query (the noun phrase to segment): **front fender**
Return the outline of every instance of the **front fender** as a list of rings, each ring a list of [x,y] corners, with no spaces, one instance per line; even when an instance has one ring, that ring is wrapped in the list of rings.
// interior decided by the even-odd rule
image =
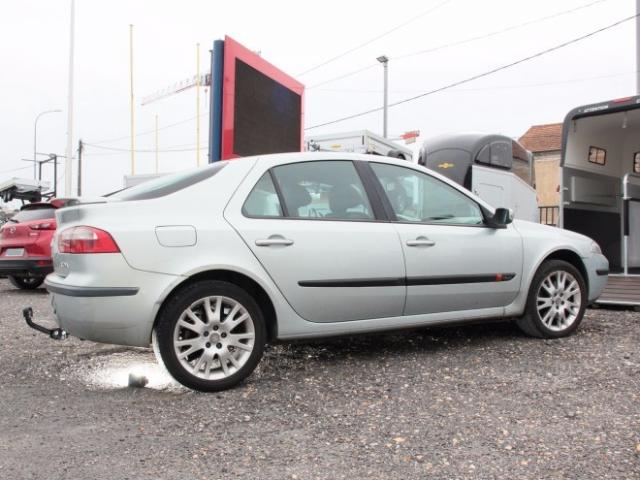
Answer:
[[[580,269],[587,287],[587,291],[589,291],[589,280],[584,261],[575,247],[566,244],[556,246],[552,248],[533,253],[525,250],[523,270],[523,276],[521,286],[521,290],[512,303],[505,308],[505,316],[519,316],[523,314],[525,309],[528,296],[534,276],[544,261],[550,258],[560,258],[568,253],[576,258],[582,265]]]

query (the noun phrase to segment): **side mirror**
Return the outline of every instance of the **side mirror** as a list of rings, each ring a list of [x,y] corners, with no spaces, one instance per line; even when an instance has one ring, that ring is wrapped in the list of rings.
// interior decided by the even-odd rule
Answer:
[[[502,229],[504,228],[513,221],[513,216],[512,212],[508,209],[504,208],[497,208],[495,211],[493,216],[489,219],[488,224],[491,228]]]

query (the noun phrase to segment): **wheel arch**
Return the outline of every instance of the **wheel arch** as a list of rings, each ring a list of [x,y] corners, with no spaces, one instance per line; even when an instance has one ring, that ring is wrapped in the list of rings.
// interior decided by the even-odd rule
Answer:
[[[201,271],[186,278],[181,282],[173,287],[164,297],[161,304],[156,313],[153,324],[154,328],[168,302],[176,292],[192,284],[202,280],[215,280],[224,281],[236,285],[249,293],[256,301],[263,314],[267,331],[267,341],[272,341],[276,339],[278,334],[277,321],[277,317],[274,305],[271,299],[264,288],[256,281],[247,275],[239,272],[227,269],[210,269],[212,270]]]
[[[589,292],[589,279],[586,267],[580,255],[571,249],[563,248],[547,254],[537,266],[535,270],[536,272],[544,262],[551,260],[563,260],[575,267],[581,274],[586,287],[586,291]]]

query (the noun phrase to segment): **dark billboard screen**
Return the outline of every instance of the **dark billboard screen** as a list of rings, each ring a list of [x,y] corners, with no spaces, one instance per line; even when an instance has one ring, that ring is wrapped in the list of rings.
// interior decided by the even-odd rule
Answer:
[[[235,104],[234,131],[235,135],[233,153],[240,156],[300,151],[301,111],[301,96],[237,58],[235,58]]]
[[[214,54],[212,55],[210,161],[225,160],[255,155],[303,151],[304,99],[304,85],[299,82],[261,57],[227,36],[224,41],[214,41]]]

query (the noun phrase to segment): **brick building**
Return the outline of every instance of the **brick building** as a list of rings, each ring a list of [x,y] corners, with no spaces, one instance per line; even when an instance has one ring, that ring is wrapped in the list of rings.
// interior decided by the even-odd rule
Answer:
[[[534,162],[536,190],[540,207],[558,207],[560,199],[559,191],[560,177],[560,167],[562,132],[562,123],[538,125],[531,126],[524,135],[519,138],[518,142],[533,154]],[[551,213],[552,217],[549,221],[541,220],[545,223],[556,223],[556,214]]]

